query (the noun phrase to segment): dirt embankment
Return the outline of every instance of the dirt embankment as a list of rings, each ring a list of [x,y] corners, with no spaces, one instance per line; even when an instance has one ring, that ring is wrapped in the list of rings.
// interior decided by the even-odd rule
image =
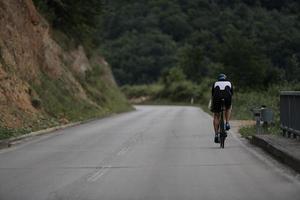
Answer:
[[[88,59],[84,51],[83,47],[80,46],[67,52],[63,50],[57,42],[51,36],[52,29],[47,22],[37,11],[32,0],[0,0],[0,105],[0,127],[20,128],[35,123],[41,119],[50,117],[59,118],[60,113],[55,114],[49,112],[51,105],[43,103],[43,99],[47,100],[46,93],[50,97],[59,102],[84,102],[86,107],[90,109],[98,109],[103,107],[100,101],[96,102],[97,97],[91,98],[92,90],[87,92],[86,73],[92,71],[93,65],[97,65],[101,66],[102,70],[99,76],[106,88],[117,88],[107,64],[104,59],[96,55],[93,59]],[[58,96],[59,92],[65,94],[65,96]],[[95,85],[94,89],[102,90]],[[52,84],[52,82],[58,82],[62,84]],[[71,100],[66,100],[69,95]],[[65,114],[70,110],[64,110]],[[67,120],[69,116],[63,116]],[[49,82],[44,82],[46,78]],[[74,108],[75,110],[80,108]]]

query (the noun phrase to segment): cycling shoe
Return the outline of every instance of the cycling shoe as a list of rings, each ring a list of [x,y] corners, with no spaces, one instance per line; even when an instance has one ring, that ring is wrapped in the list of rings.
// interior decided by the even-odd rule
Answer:
[[[227,131],[230,130],[230,125],[231,124],[227,123],[225,124],[225,128]]]
[[[217,134],[215,134],[214,142],[216,143],[220,143],[219,139],[219,135]]]

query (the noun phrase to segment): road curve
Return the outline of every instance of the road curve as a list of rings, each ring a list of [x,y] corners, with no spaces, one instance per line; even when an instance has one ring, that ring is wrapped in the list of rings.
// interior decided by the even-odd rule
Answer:
[[[284,171],[266,160],[264,156],[254,151],[252,147],[248,147],[231,133],[223,150],[213,143],[212,118],[197,107],[170,106],[137,106],[137,111],[118,115],[41,136],[8,149],[0,150],[0,200],[7,200],[129,200],[214,200],[218,199],[227,200],[284,200],[288,199],[295,200],[299,199],[300,183]]]

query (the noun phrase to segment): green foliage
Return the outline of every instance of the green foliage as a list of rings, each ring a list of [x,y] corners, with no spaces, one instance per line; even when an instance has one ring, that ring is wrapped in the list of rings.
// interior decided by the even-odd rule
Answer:
[[[76,48],[78,44],[76,44],[75,40],[70,37],[63,32],[59,30],[53,30],[52,35],[54,39],[60,46],[63,50],[68,51],[72,50]]]
[[[81,80],[81,83],[89,99],[82,97],[76,86],[73,87],[69,80],[61,79],[54,80],[46,75],[41,73],[41,83],[32,85],[33,90],[36,92],[40,100],[42,107],[47,114],[55,119],[67,119],[70,121],[76,121],[88,119],[105,115],[114,112],[121,112],[129,109],[130,107],[125,98],[120,92],[117,86],[108,81],[102,76],[103,72],[103,68],[99,65],[95,65],[90,72],[87,72],[86,80]]]
[[[166,103],[170,103],[174,102],[179,103],[190,103],[192,97],[195,101],[200,99],[199,98],[199,87],[191,82],[190,81],[182,80],[182,81],[170,83],[172,84],[168,87],[165,87],[165,86],[161,84],[141,85],[134,85],[132,86],[128,85],[122,86],[122,90],[126,95],[129,99],[133,99],[143,97],[148,97],[148,101],[152,102],[161,103],[165,102]]]
[[[253,119],[253,116],[251,110],[253,108],[258,108],[262,105],[264,105],[271,109],[275,111],[276,119],[279,119],[279,90],[277,90],[277,92],[272,91],[275,89],[271,88],[269,90],[263,91],[243,91],[236,93],[236,94],[233,99],[233,113],[232,111],[233,118],[238,119]]]
[[[178,67],[175,67],[170,69],[163,72],[161,78],[160,82],[162,83],[164,87],[156,97],[157,98],[163,98],[168,99],[175,102],[188,102],[192,99],[190,98],[197,98],[199,93],[197,85],[193,84],[191,81],[187,81],[182,69]]]
[[[179,55],[178,64],[183,70],[187,77],[192,80],[197,81],[197,78],[203,76],[207,76],[208,74],[208,66],[203,63],[204,58],[203,57],[202,49],[198,47],[186,46],[181,49],[180,48]]]
[[[122,92],[126,95],[127,98],[132,99],[130,98],[148,97],[154,98],[158,96],[164,88],[163,85],[157,84],[152,84],[150,85],[135,85],[131,86],[129,85],[125,85],[121,87]]]
[[[248,87],[254,87],[267,86],[263,84],[266,83],[267,71],[270,67],[270,63],[266,57],[262,53],[253,41],[242,37],[237,36],[233,36],[229,38],[226,38],[224,44],[222,44],[220,49],[221,55],[221,62],[224,63],[224,70],[233,82],[239,87],[245,88]],[[275,76],[274,81],[278,79]]]
[[[270,134],[279,135],[283,132],[282,131],[280,128],[279,123],[275,123],[277,124],[270,125],[266,127],[261,127],[261,130],[263,134]],[[251,137],[255,135],[257,131],[255,125],[251,126],[248,126],[242,127],[239,131],[242,137]]]
[[[171,86],[174,83],[181,82],[185,80],[186,80],[186,78],[185,74],[184,74],[182,69],[178,67],[175,67],[168,70],[166,70],[162,73],[161,77],[161,81],[167,88]]]
[[[288,81],[293,81],[300,82],[300,59],[294,54],[288,59],[288,63],[286,71],[286,77]]]
[[[174,82],[167,88],[164,89],[166,90],[163,90],[160,96],[172,100],[170,101],[179,102],[190,102],[192,98],[197,98],[199,94],[198,87],[190,81],[188,81],[184,80],[186,81]]]
[[[120,92],[118,87],[116,85],[112,84],[112,80],[107,80],[108,77],[105,77],[106,74],[105,71],[106,66],[94,65],[93,66],[91,70],[86,72],[86,79],[81,83],[87,94],[90,98],[100,106],[101,106],[102,114],[105,114],[113,112],[118,112],[125,111],[130,109],[130,105],[128,104],[126,99],[124,95]]]
[[[250,0],[218,1],[200,0],[182,1],[172,0],[168,1],[154,0],[142,0],[140,1],[108,1],[104,3],[104,10],[99,27],[98,33],[102,48],[105,50],[117,79],[120,84],[135,84],[152,83],[159,79],[160,74],[171,67],[178,66],[182,68],[188,79],[198,83],[205,77],[214,77],[222,71],[230,75],[236,85],[243,87],[260,87],[265,88],[270,84],[275,83],[279,80],[299,81],[299,76],[293,75],[292,71],[299,71],[300,33],[300,24],[298,10],[300,5],[298,1],[293,0],[285,1]],[[157,43],[162,43],[165,48],[160,48],[160,54],[154,53],[155,51],[144,51],[145,47],[154,50]],[[165,38],[159,42],[155,38]],[[167,58],[168,62],[160,62]]]
[[[60,30],[64,33],[70,38],[72,38],[78,43],[84,44],[85,47],[98,47],[95,45],[96,37],[96,29],[102,9],[102,0],[91,0],[87,1],[77,0],[33,0],[38,9],[42,11],[54,29]]]
[[[75,96],[80,91],[75,91],[75,89],[71,88],[70,84],[66,82],[66,80],[59,79],[53,80],[46,75],[42,75],[41,82],[40,84],[36,84],[32,85],[32,87],[41,99],[42,105],[46,112],[51,116],[58,119],[61,118],[66,118],[72,121],[76,121],[88,118],[102,113],[102,110],[94,105]]]
[[[113,67],[113,71],[116,78],[120,84],[145,83],[156,81],[160,74],[161,67],[166,68],[171,67],[174,63],[174,50],[176,46],[174,42],[168,36],[156,31],[152,32],[145,33],[145,34],[132,31],[133,32],[128,32],[121,37],[111,42],[107,43],[103,47],[103,53],[106,57],[108,61]]]
[[[212,85],[215,81],[215,79],[205,78],[200,82],[199,87],[199,100],[198,100],[201,105],[203,105],[204,108],[207,108],[208,103],[211,98],[211,91]]]
[[[254,126],[244,126],[246,127],[242,127],[239,131],[239,132],[241,135],[241,136],[245,138],[250,137],[256,134],[256,127]]]
[[[20,129],[16,129],[3,127],[0,126],[0,140],[18,136],[29,133],[31,130],[27,128]]]

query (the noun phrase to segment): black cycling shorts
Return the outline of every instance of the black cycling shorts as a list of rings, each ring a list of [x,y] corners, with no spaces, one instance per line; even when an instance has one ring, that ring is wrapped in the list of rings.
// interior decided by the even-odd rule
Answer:
[[[230,109],[232,104],[231,102],[231,98],[232,99],[230,94],[221,92],[216,94],[215,94],[212,99],[212,110],[210,110],[214,113],[220,113],[222,109],[222,99],[224,99],[224,103],[225,107],[226,110]]]

